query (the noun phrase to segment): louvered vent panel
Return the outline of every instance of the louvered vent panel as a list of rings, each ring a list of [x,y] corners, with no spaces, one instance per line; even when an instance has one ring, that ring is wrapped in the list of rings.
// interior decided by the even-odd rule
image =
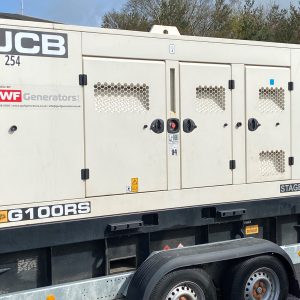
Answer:
[[[280,175],[284,173],[285,173],[285,152],[281,150],[282,151],[264,151],[260,153],[261,171],[262,176],[273,176]]]
[[[118,84],[110,83],[102,83],[100,82],[94,85],[95,107],[98,112],[117,113],[128,112],[135,113],[139,113],[146,112],[150,110],[150,90],[148,85],[144,84],[126,84],[116,83]]]
[[[216,113],[225,111],[226,107],[226,97],[225,88],[221,86],[220,87],[216,86],[200,86],[196,88],[196,108],[197,112]]]
[[[261,88],[259,91],[259,110],[264,113],[280,112],[285,110],[285,90],[282,88],[275,88],[271,87],[273,88]]]

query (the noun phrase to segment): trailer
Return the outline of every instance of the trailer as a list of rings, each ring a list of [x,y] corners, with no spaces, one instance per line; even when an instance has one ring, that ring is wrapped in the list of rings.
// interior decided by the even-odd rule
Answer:
[[[116,299],[139,300],[284,300],[290,294],[300,298],[300,291],[294,265],[300,263],[300,140],[298,136],[300,105],[300,45],[295,45],[181,36],[175,27],[154,26],[150,33],[90,28],[51,23],[0,19],[0,62],[2,69],[0,83],[0,255],[0,300],[81,300]]]

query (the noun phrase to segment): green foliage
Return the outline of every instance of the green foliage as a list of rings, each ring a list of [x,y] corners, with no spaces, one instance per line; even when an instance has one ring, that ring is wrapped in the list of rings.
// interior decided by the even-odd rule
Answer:
[[[182,34],[218,37],[223,38],[232,38],[250,40],[256,40],[289,43],[300,43],[300,1],[298,5],[290,4],[289,9],[283,9],[278,4],[263,5],[259,5],[253,0],[149,0],[129,0],[121,11],[113,11],[108,13],[104,16],[102,26],[106,28],[111,28],[144,31],[148,31],[154,24],[163,25],[176,26]]]
[[[268,30],[266,26],[264,11],[263,7],[255,7],[255,0],[246,0],[243,9],[236,14],[232,21],[232,34],[234,38],[249,40],[266,40],[268,35]]]
[[[103,22],[102,26],[105,28],[111,28],[118,29],[131,30],[148,31],[149,29],[149,23],[147,19],[137,13],[133,11],[132,12],[128,12],[124,11],[120,13],[120,12],[113,11],[104,16]]]

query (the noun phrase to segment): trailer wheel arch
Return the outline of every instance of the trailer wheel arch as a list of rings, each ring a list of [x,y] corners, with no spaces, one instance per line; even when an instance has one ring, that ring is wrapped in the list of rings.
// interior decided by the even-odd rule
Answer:
[[[134,275],[129,285],[126,297],[127,300],[134,300],[138,299],[145,300],[149,300],[154,289],[162,278],[168,274],[177,270],[198,267],[212,263],[219,262],[223,262],[231,260],[241,260],[263,255],[274,255],[282,262],[286,269],[290,284],[290,293],[298,297],[300,296],[300,291],[293,264],[287,253],[274,243],[260,239],[250,238],[248,239],[243,239],[203,245],[154,253],[139,268]]]

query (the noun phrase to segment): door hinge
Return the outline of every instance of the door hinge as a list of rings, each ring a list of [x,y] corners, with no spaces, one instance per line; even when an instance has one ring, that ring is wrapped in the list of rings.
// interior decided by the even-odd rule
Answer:
[[[294,89],[294,82],[289,82],[288,85],[288,89],[289,91],[293,91]]]
[[[85,74],[80,74],[79,77],[79,85],[84,86],[88,85],[87,84],[87,75]]]
[[[235,89],[235,80],[229,80],[229,89],[231,90]]]
[[[294,157],[289,157],[289,165],[292,166],[295,164],[295,160]]]
[[[235,170],[236,168],[236,160],[230,160],[229,164],[230,168],[230,170]]]
[[[89,179],[90,177],[90,170],[88,169],[82,169],[81,172],[81,179],[84,180],[84,181]]]

